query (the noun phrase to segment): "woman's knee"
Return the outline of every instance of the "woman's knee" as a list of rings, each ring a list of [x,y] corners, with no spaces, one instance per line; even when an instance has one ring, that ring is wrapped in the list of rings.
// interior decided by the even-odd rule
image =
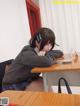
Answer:
[[[25,90],[36,91],[43,91],[44,87],[43,86],[43,82],[42,78],[37,79],[39,80],[33,81],[27,86]]]

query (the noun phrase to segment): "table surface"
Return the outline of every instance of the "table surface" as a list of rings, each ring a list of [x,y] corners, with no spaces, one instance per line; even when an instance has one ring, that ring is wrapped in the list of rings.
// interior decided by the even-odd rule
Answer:
[[[53,66],[42,68],[44,67],[37,68],[37,67],[33,69],[32,68],[32,73],[44,72],[48,72],[61,71],[76,71],[74,70],[79,71],[80,71],[80,53],[78,58],[79,59],[75,62],[72,61],[72,63],[60,64],[59,63],[57,64],[51,65]],[[64,60],[64,59],[63,58],[63,60]]]
[[[9,97],[10,103],[17,104],[19,104],[15,106],[21,105],[19,106],[80,106],[80,95],[63,94],[53,93],[47,92],[49,93],[45,92],[34,92],[20,91],[4,91],[6,92],[0,93],[0,98],[3,97]]]

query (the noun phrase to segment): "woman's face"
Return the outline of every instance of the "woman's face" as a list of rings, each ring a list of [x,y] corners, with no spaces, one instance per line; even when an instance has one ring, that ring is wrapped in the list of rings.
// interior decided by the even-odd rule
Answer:
[[[43,48],[43,51],[48,52],[52,49],[52,44],[48,42]]]

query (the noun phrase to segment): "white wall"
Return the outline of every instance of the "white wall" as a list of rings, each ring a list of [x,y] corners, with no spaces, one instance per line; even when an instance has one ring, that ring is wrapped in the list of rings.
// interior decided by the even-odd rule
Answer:
[[[0,62],[8,59],[15,58],[15,57],[20,51],[24,45],[28,44],[28,42],[31,36],[30,37],[30,32],[28,20],[26,6],[25,0],[0,0]]]
[[[70,52],[72,48],[77,51],[80,52],[80,4],[56,4],[52,3],[55,1],[53,0],[39,0],[41,15],[42,22],[42,26],[49,27],[54,31],[56,35],[56,40],[58,41],[56,41],[60,46],[59,48],[63,50],[65,52]],[[63,0],[64,2],[66,0]],[[62,1],[60,0],[57,1]],[[75,0],[77,1],[79,0]]]

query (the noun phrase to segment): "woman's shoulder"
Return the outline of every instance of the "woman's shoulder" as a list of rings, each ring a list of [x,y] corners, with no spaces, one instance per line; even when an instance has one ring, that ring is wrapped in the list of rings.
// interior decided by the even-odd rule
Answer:
[[[25,45],[27,46],[24,46],[22,50],[29,50],[34,49],[29,45]]]
[[[34,48],[33,48],[29,45],[27,45],[23,47],[22,52],[24,51],[28,51],[35,52]]]

